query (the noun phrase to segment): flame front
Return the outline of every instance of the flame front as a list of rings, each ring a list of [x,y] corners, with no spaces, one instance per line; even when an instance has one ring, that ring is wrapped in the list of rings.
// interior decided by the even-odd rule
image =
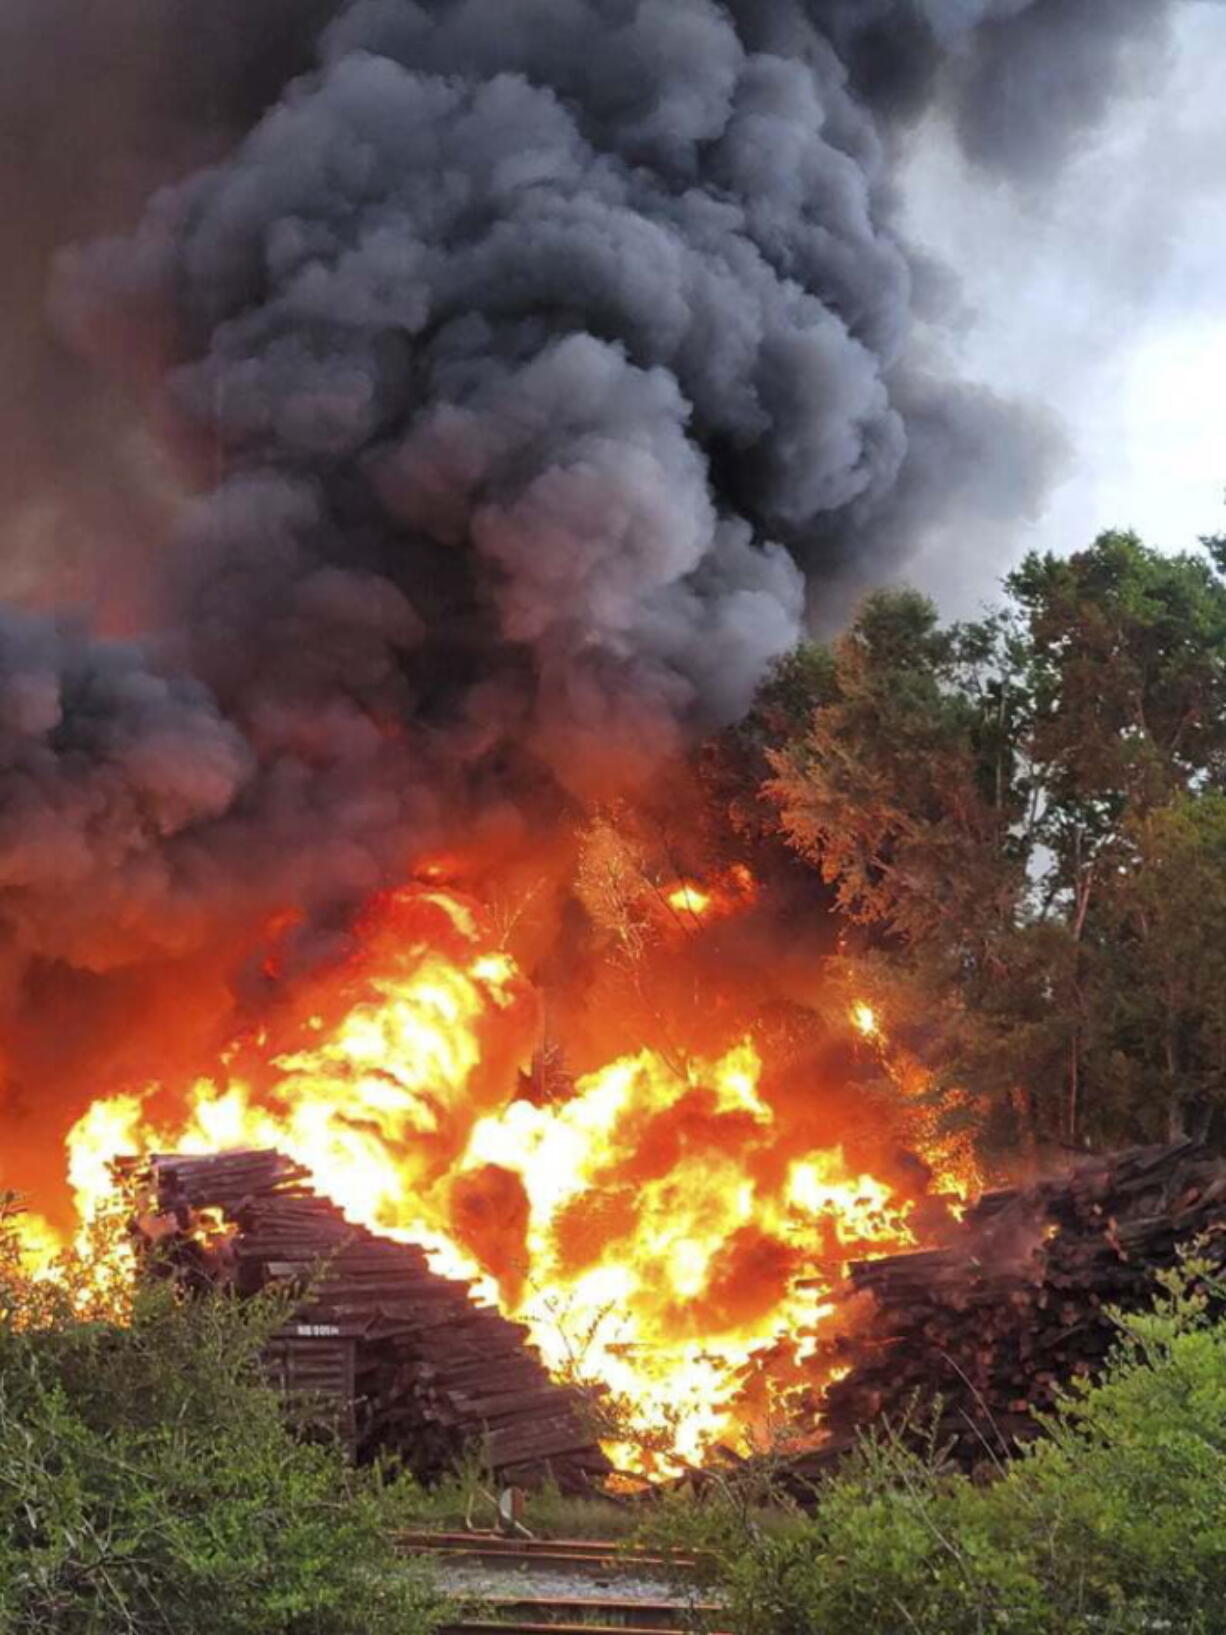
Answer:
[[[611,1451],[624,1467],[675,1469],[764,1429],[778,1406],[778,1392],[816,1347],[829,1289],[847,1259],[909,1246],[911,1202],[846,1164],[841,1147],[796,1151],[786,1123],[763,1095],[763,1063],[752,1039],[708,1060],[640,1050],[543,1097],[518,1070],[537,1028],[534,997],[511,956],[493,944],[476,905],[451,892],[414,886],[381,900],[368,914],[346,965],[304,986],[274,1026],[232,1043],[217,1071],[187,1087],[148,1086],[96,1102],[70,1134],[70,1175],[82,1216],[88,1221],[110,1190],[108,1161],[123,1153],[275,1146],[302,1164],[351,1219],[393,1236],[424,1242],[441,1269],[471,1277],[511,1315],[526,1322],[546,1361],[559,1375],[601,1383],[622,1411],[623,1438]],[[685,909],[698,912],[697,887],[682,883]],[[758,1361],[772,1358],[765,1392]]]

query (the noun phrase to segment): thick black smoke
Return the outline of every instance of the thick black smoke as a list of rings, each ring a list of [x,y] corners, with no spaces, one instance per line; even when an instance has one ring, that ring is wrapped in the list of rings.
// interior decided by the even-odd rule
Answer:
[[[66,336],[141,396],[196,493],[155,562],[156,635],[142,646],[109,644],[55,620],[9,615],[0,626],[0,911],[16,952],[101,968],[194,942],[268,904],[333,905],[365,894],[456,814],[623,788],[662,755],[744,710],[765,667],[794,641],[822,586],[877,559],[949,494],[969,510],[1031,505],[1045,475],[1048,441],[1025,414],[923,367],[912,345],[918,270],[897,232],[896,172],[913,120],[939,102],[982,161],[1029,181],[1057,160],[1161,36],[1167,7],[1153,0],[368,0],[313,9],[325,23],[314,69],[296,78],[307,48],[285,6],[247,0],[201,57],[225,73],[219,108],[184,69],[211,145],[252,99],[273,104],[229,154],[155,194],[138,228],[64,257],[53,304]],[[179,7],[173,37],[189,41],[209,7]]]

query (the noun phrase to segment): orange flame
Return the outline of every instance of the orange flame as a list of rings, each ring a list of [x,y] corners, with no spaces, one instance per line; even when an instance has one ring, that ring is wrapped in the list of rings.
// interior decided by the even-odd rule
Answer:
[[[45,1219],[35,1214],[25,1213],[5,1218],[15,1233],[18,1256],[23,1272],[33,1280],[42,1280],[53,1276],[57,1259],[63,1248],[62,1237]]]
[[[675,1469],[762,1426],[773,1404],[743,1390],[746,1372],[766,1346],[782,1360],[781,1380],[814,1350],[830,1290],[847,1259],[910,1246],[912,1203],[847,1163],[840,1147],[794,1151],[792,1135],[764,1093],[760,1051],[750,1038],[712,1059],[673,1061],[645,1049],[580,1078],[568,1098],[542,1105],[506,1096],[535,1033],[534,997],[512,958],[492,942],[477,905],[450,891],[420,885],[390,895],[369,910],[348,962],[305,986],[266,1034],[234,1041],[216,1072],[174,1093],[159,1085],[97,1101],[70,1133],[70,1176],[83,1220],[91,1219],[110,1190],[109,1160],[126,1153],[275,1146],[304,1165],[355,1222],[427,1245],[439,1269],[474,1278],[508,1313],[527,1323],[546,1361],[559,1373],[602,1382],[626,1405],[630,1441],[611,1450],[624,1465],[652,1465],[639,1446],[666,1425],[671,1448],[656,1464]],[[865,1004],[851,1018],[861,1033],[877,1033],[876,1016]],[[673,892],[695,909],[700,889],[684,881]]]

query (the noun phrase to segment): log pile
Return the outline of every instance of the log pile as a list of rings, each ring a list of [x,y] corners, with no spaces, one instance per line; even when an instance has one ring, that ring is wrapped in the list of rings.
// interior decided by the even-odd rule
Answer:
[[[1155,1292],[1154,1273],[1175,1264],[1182,1246],[1207,1234],[1206,1256],[1226,1266],[1226,1161],[1191,1141],[1083,1161],[1069,1175],[1028,1188],[987,1194],[967,1212],[956,1239],[947,1247],[852,1265],[843,1298],[849,1333],[836,1342],[836,1365],[848,1372],[827,1388],[824,1411],[828,1444],[808,1465],[823,1469],[850,1446],[859,1430],[884,1420],[932,1429],[932,1403],[940,1401],[936,1433],[960,1468],[972,1470],[999,1459],[1038,1433],[1034,1413],[1054,1406],[1060,1386],[1099,1372],[1118,1335],[1105,1307],[1146,1308]]]
[[[577,1394],[554,1383],[527,1339],[527,1329],[475,1300],[470,1284],[437,1275],[420,1245],[392,1242],[346,1220],[336,1205],[312,1192],[307,1172],[275,1151],[240,1151],[202,1157],[168,1155],[120,1162],[117,1173],[149,1206],[138,1227],[147,1243],[156,1245],[162,1265],[185,1269],[192,1286],[229,1280],[246,1296],[275,1285],[302,1290],[302,1301],[271,1342],[264,1357],[271,1376],[289,1396],[324,1405],[357,1460],[392,1451],[423,1481],[445,1474],[468,1449],[478,1451],[497,1479],[519,1483],[551,1476],[566,1488],[580,1488],[609,1471]]]

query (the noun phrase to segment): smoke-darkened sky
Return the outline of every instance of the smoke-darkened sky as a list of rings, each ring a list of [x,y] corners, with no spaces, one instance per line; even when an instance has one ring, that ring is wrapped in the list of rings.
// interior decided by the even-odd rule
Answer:
[[[943,117],[928,120],[914,144],[905,192],[910,233],[958,272],[965,315],[953,342],[967,373],[1049,406],[1061,421],[1067,446],[1060,474],[1034,518],[1004,517],[985,540],[940,529],[904,569],[957,611],[968,611],[994,590],[999,574],[1028,549],[1072,551],[1106,527],[1132,527],[1164,550],[1192,548],[1200,534],[1226,530],[1226,168],[1226,108],[1217,68],[1226,58],[1226,8],[1215,0],[1192,0],[1177,10],[1171,49],[1155,60],[1061,172],[1032,189],[1002,186],[964,160]]]
[[[0,621],[0,957],[104,970],[193,949],[287,904],[331,924],[447,831],[509,808],[526,822],[616,791],[746,708],[765,669],[809,626],[829,632],[865,585],[909,575],[951,600],[982,590],[1029,544],[1080,545],[1093,522],[1131,521],[1127,486],[1174,423],[1152,408],[1167,359],[1185,357],[1180,397],[1196,382],[1220,224],[1212,82],[1222,11],[1185,0],[212,0],[207,8],[170,0],[9,0],[1,12],[7,256],[0,264],[0,423],[11,458],[0,482],[8,523]]]

